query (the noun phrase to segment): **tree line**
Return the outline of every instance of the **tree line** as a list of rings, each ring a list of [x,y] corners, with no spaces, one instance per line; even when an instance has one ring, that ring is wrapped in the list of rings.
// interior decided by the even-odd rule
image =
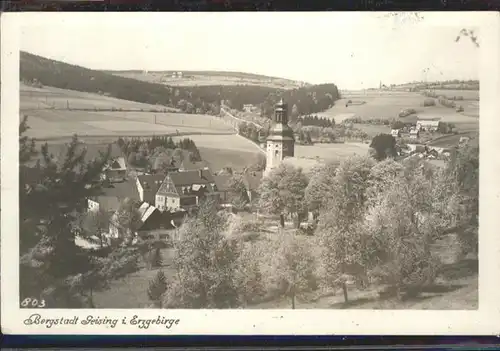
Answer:
[[[25,52],[21,52],[20,71],[20,80],[41,86],[45,85],[65,89],[102,94],[125,100],[177,108],[186,113],[208,114],[217,115],[220,110],[220,103],[223,99],[227,105],[238,110],[242,110],[244,104],[265,105],[267,109],[265,115],[270,117],[274,110],[274,104],[278,101],[277,96],[282,96],[292,105],[296,104],[301,114],[318,112],[326,109],[333,104],[338,97],[338,91],[336,86],[332,84],[320,85],[289,90],[250,85],[224,86],[175,87],[118,76],[100,71],[89,69],[52,60]]]
[[[291,122],[295,121],[300,115],[307,115],[324,111],[332,107],[340,97],[339,90],[335,84],[321,84],[317,85],[279,92],[269,94],[263,101],[261,108],[261,116],[271,118],[274,114],[275,106],[281,97],[288,105],[292,109],[289,111]]]
[[[183,155],[184,155],[183,150],[188,151],[189,160],[193,162],[202,160],[201,155],[194,141],[189,138],[183,138],[176,142],[170,136],[154,136],[150,138],[131,138],[129,139],[120,137],[117,141],[118,146],[127,159],[128,163],[133,166],[140,167],[148,167],[153,156],[166,153],[173,156],[178,161],[182,161]],[[169,152],[169,150],[173,150],[174,152]]]
[[[316,115],[304,115],[306,116],[301,116],[296,119],[296,123],[301,123],[302,126],[317,126],[325,128],[333,128],[335,125],[335,121],[333,118],[319,117]]]

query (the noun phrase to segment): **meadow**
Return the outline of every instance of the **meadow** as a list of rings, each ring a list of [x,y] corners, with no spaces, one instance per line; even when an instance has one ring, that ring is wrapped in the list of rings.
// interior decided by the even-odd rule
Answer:
[[[103,95],[70,90],[46,86],[42,88],[27,85],[20,83],[20,107],[21,111],[27,111],[41,109],[68,109],[88,109],[92,110],[97,109],[113,109],[111,108],[126,110],[139,111],[142,109],[146,111],[153,109],[157,110],[178,111],[177,109],[171,107],[141,103],[125,100],[118,99]]]
[[[359,117],[363,119],[381,118],[386,119],[399,119],[402,121],[418,118],[426,119],[439,118],[444,122],[454,123],[459,131],[466,131],[479,130],[479,101],[464,101],[460,103],[464,107],[464,111],[460,113],[451,108],[441,106],[436,100],[436,106],[424,107],[423,103],[426,97],[417,92],[388,91],[372,90],[360,91],[341,91],[342,99],[336,101],[335,106],[317,115],[329,118],[334,118],[337,124],[348,118]],[[402,118],[399,117],[399,112],[404,109],[415,109],[417,114]],[[349,100],[356,102],[365,102],[346,106]],[[475,94],[477,92],[471,91],[455,91],[458,92]],[[451,94],[455,93],[451,90],[442,90]]]
[[[465,99],[463,100],[468,100],[479,101],[480,95],[480,91],[478,90],[465,90],[455,89],[457,90],[451,89],[432,89],[433,92],[438,95],[442,95],[448,98],[452,98],[455,96],[461,96]]]

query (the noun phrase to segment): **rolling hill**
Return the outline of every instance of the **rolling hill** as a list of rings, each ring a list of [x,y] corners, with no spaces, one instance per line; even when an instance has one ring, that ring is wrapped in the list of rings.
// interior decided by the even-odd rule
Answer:
[[[182,76],[177,76],[178,71],[143,71],[137,70],[115,71],[103,71],[117,76],[136,79],[152,83],[163,84],[173,86],[183,86],[188,87],[221,85],[226,86],[237,86],[246,85],[268,87],[279,89],[292,89],[309,86],[310,84],[305,83],[282,78],[266,76],[257,74],[238,72],[210,71],[182,71]]]
[[[183,112],[189,113],[218,115],[221,100],[225,100],[231,107],[242,110],[244,104],[251,104],[256,106],[272,104],[281,95],[291,107],[297,103],[301,114],[319,112],[332,105],[338,98],[338,90],[335,84],[325,84],[289,89],[273,86],[265,86],[254,84],[244,84],[232,85],[211,81],[211,85],[189,86],[175,86],[146,81],[130,77],[125,77],[107,72],[95,70],[46,58],[25,52],[21,52],[20,59],[20,80],[25,84],[37,87],[49,86],[57,88],[90,93],[95,93],[114,98],[155,105],[159,105],[177,108]],[[243,76],[257,80],[264,77],[232,72],[230,76]],[[222,72],[200,72],[219,75],[219,78],[226,73]]]

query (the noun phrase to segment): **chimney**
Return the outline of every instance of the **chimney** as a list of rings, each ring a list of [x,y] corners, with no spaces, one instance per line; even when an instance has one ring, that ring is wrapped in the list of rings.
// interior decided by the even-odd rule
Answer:
[[[199,172],[199,177],[202,178],[203,178],[203,170],[201,169],[197,172]]]

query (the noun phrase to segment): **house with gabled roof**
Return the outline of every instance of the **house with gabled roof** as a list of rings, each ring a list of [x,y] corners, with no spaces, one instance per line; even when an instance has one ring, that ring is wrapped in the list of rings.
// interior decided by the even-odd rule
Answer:
[[[164,174],[154,174],[152,175],[141,175],[137,176],[136,180],[136,184],[139,195],[141,201],[147,202],[153,204],[155,203],[155,198],[156,194],[164,180],[165,176]]]
[[[219,197],[217,188],[214,177],[209,169],[201,169],[193,171],[174,172],[167,174],[161,186],[156,194],[155,205],[160,211],[176,211],[181,209],[188,210],[197,207],[202,199],[209,197]]]
[[[117,157],[110,160],[103,170],[103,177],[111,182],[121,182],[126,180],[127,176],[127,168],[126,163],[124,157]]]

